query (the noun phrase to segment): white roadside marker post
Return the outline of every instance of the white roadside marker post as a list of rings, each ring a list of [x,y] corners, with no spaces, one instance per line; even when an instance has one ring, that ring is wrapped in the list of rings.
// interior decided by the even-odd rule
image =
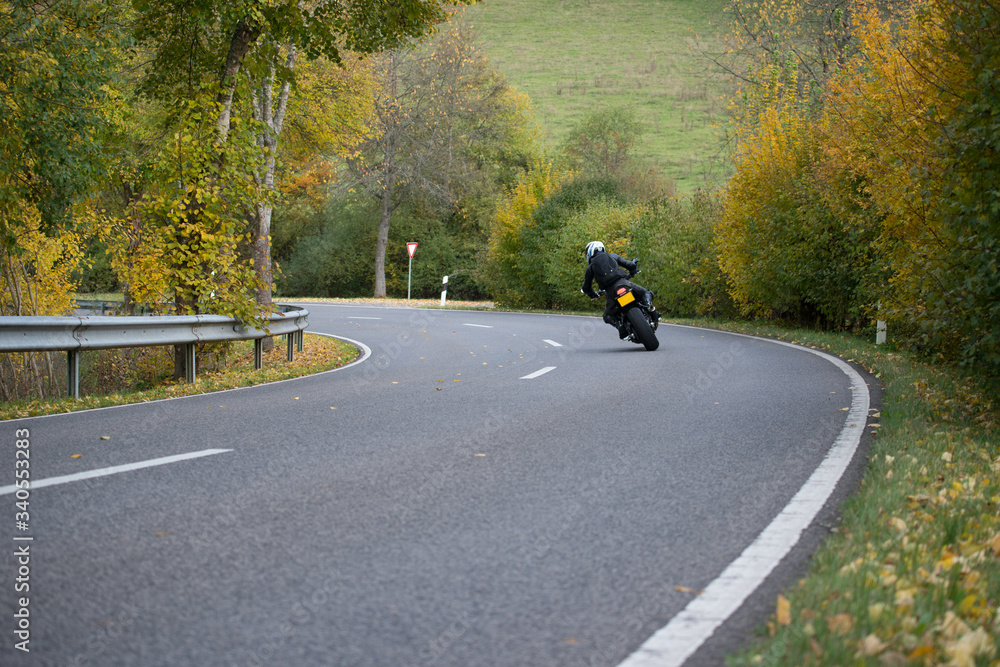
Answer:
[[[881,345],[886,343],[887,331],[887,325],[885,320],[877,320],[876,325],[876,345]],[[880,311],[881,305],[879,301],[878,308]]]
[[[446,300],[446,295],[448,279],[447,274],[443,278],[443,284],[442,288],[440,304],[442,307],[445,306]]]

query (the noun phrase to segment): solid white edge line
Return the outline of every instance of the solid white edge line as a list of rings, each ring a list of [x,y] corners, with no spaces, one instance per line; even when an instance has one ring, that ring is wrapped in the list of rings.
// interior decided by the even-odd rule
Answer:
[[[494,327],[490,325],[486,325],[467,323],[463,323],[463,326],[475,327],[480,328],[492,328]]]
[[[519,379],[533,379],[538,377],[550,371],[555,369],[557,367],[545,367],[528,375],[522,377]]]
[[[358,359],[339,367],[313,374],[242,387],[153,400],[141,402],[95,408],[85,410],[21,418],[10,420],[4,423],[16,423],[31,420],[38,420],[93,413],[110,410],[125,409],[140,405],[146,405],[169,401],[182,401],[188,399],[195,399],[206,396],[228,392],[245,391],[282,383],[298,381],[343,370],[364,362],[371,356],[372,352],[368,346],[358,341],[340,335],[311,331],[305,331],[311,334],[342,340],[358,347],[362,353]]]
[[[356,316],[348,316],[344,319],[352,320],[351,319],[374,320],[380,320],[383,318],[379,317]]]
[[[548,339],[543,339],[543,343],[544,342],[554,347],[562,347],[562,344],[559,343],[555,341]]]
[[[31,490],[83,480],[168,464],[191,459],[209,456],[232,451],[232,449],[209,449],[189,453],[169,456],[145,461],[103,468],[67,475],[32,481],[29,488]],[[0,487],[0,495],[12,494],[18,489],[15,485]]]
[[[834,364],[847,375],[853,386],[851,406],[843,428],[824,459],[790,502],[744,551],[695,599],[621,663],[618,667],[679,667],[734,613],[791,550],[828,500],[856,453],[867,420],[870,397],[866,384],[858,372],[843,360],[828,354],[787,342],[743,335],[812,353]]]

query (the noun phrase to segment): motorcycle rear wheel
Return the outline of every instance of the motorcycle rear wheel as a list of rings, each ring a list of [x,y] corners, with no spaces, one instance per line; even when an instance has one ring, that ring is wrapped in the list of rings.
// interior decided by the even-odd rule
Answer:
[[[652,328],[640,308],[634,307],[627,311],[626,315],[638,340],[642,343],[647,351],[653,351],[657,349],[659,344],[656,336]]]

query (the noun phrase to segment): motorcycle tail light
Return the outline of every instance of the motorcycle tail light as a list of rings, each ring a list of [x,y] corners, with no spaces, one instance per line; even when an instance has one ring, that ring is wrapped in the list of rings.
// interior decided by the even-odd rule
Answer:
[[[623,287],[619,287],[616,293],[618,295],[616,296],[621,296],[627,292],[627,288]]]

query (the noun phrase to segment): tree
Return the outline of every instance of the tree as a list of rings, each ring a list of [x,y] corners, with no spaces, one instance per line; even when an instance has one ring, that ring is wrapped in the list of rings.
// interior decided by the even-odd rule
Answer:
[[[541,295],[537,294],[532,278],[537,278],[544,267],[539,264],[537,254],[530,256],[531,238],[537,237],[536,216],[551,196],[575,175],[542,157],[527,170],[507,192],[497,198],[491,221],[488,246],[483,268],[485,280],[496,301],[503,305],[518,307],[535,304]]]
[[[256,184],[269,192],[274,192],[277,161],[277,144],[286,123],[290,125],[292,150],[306,163],[314,155],[345,155],[349,150],[349,146],[358,141],[366,129],[365,123],[371,112],[371,86],[367,66],[354,56],[348,55],[340,67],[323,58],[299,64],[296,80],[296,97],[291,96],[291,80],[281,81],[277,75],[278,65],[273,61],[261,78],[253,96],[253,116],[261,130],[258,143],[265,151],[261,170],[254,175]],[[271,250],[271,223],[273,208],[270,199],[262,199],[253,205],[251,230],[253,263],[258,279],[257,306],[267,310],[271,308],[273,276]],[[285,70],[291,70],[298,63],[298,51],[292,44],[283,52]],[[265,350],[272,344],[269,337],[265,342]]]
[[[761,86],[768,87],[777,71],[799,98],[818,101],[827,81],[857,52],[853,17],[859,6],[857,0],[763,0],[759,1],[733,0],[730,5],[732,30],[727,39],[727,49],[723,57],[715,59],[716,64],[741,84],[743,97],[735,112],[753,109],[754,89]],[[884,10],[891,4],[886,0],[870,0],[866,5]]]
[[[0,153],[0,314],[18,316],[70,314],[75,282],[72,275],[81,258],[81,242],[73,227],[73,218],[85,197],[91,192],[109,160],[105,142],[110,101],[114,98],[127,39],[123,28],[129,11],[123,5],[92,0],[33,2],[25,0],[11,0],[0,4]],[[35,392],[38,396],[55,395],[61,390],[52,353],[4,354],[0,360],[0,394],[6,401]]]
[[[873,11],[859,12],[855,28],[863,51],[830,84],[828,145],[832,160],[864,177],[866,193],[885,218],[881,241],[893,269],[883,296],[883,314],[899,331],[912,333],[911,343],[952,358],[1000,368],[1000,310],[998,306],[1000,218],[997,214],[998,148],[997,101],[1000,95],[994,73],[1000,60],[997,23],[1000,13],[994,3],[983,0],[923,0],[890,20]]]
[[[126,41],[122,26],[125,12],[118,4],[89,0],[38,2],[14,0],[0,6],[0,130],[0,239],[7,248],[17,247],[17,226],[39,224],[51,231],[67,221],[71,207],[98,181],[107,157],[102,140],[107,110],[105,104],[113,94]]]
[[[347,160],[354,184],[379,202],[380,213],[375,255],[375,297],[386,297],[385,258],[392,213],[404,201],[421,198],[445,207],[454,202],[459,191],[468,185],[481,165],[474,146],[510,131],[509,116],[510,101],[503,77],[488,66],[467,26],[455,21],[448,30],[426,45],[412,45],[391,50],[377,58],[377,82],[370,136],[356,146],[356,154]]]
[[[193,133],[216,150],[216,162],[198,160],[204,172],[185,185],[187,199],[167,208],[182,224],[165,226],[178,234],[166,247],[174,255],[167,264],[176,313],[197,313],[208,296],[233,314],[259,322],[271,305],[270,218],[275,156],[298,57],[316,58],[323,56],[339,64],[344,51],[372,52],[394,47],[403,40],[422,36],[448,15],[439,0],[337,0],[293,3],[276,0],[211,1],[192,3],[187,0],[156,1],[135,0],[139,15],[135,35],[152,52],[141,91],[181,111],[193,123],[213,122],[215,134]],[[205,206],[219,197],[245,205],[244,211],[231,207],[214,212],[241,221],[252,220],[251,249],[241,248],[237,237],[217,246],[221,255],[252,254],[255,271],[247,282],[222,291],[204,291],[212,284],[183,267],[201,266],[205,262],[183,256],[195,247],[206,251],[205,238],[217,239],[217,227],[232,228],[232,224],[201,216],[209,209]],[[224,164],[226,158],[250,170],[240,174]],[[176,348],[175,374],[181,371],[182,349]],[[258,199],[248,204],[244,194],[255,190]],[[241,118],[239,141],[230,132]],[[241,272],[226,277],[231,281],[249,275]],[[200,148],[188,146],[189,154],[204,154]],[[196,101],[202,106],[191,114],[190,101]],[[254,120],[256,133],[245,132]],[[220,177],[233,179],[219,184]],[[210,192],[207,202],[200,196]]]
[[[254,144],[240,148],[249,157],[259,148],[264,149],[262,163],[254,175],[264,194],[273,187],[274,159],[298,55],[314,58],[322,56],[339,63],[344,51],[375,52],[398,45],[401,41],[424,35],[447,16],[441,0],[352,0],[306,3],[286,3],[270,0],[217,1],[192,4],[186,0],[153,3],[137,0],[140,17],[136,33],[139,41],[154,48],[143,90],[163,100],[204,99],[202,91],[210,91],[215,103],[204,110],[215,120],[217,147],[227,143],[234,114],[246,113],[238,93],[242,80],[250,79],[252,92],[243,93],[254,100],[251,113],[259,123],[259,133]],[[269,204],[263,200],[246,212],[255,218],[254,243],[258,273],[257,300],[270,303],[270,271]],[[192,311],[195,303],[177,301],[178,311]],[[272,93],[275,85],[279,90],[276,98]]]
[[[627,169],[632,166],[633,157],[630,152],[644,130],[633,107],[617,107],[616,108],[592,110],[569,134],[565,141],[564,151],[574,165],[585,176],[606,179],[622,180]]]

